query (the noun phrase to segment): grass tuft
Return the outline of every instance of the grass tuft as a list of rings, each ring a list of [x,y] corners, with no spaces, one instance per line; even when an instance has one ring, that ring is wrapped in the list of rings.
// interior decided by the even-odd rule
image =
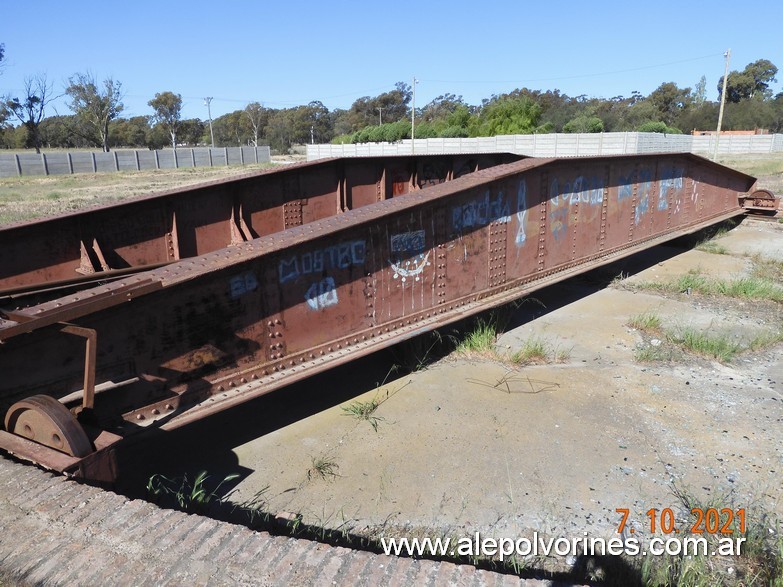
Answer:
[[[498,330],[495,321],[490,319],[479,318],[476,323],[476,327],[457,343],[456,351],[465,354],[494,354]]]
[[[514,352],[510,358],[511,362],[518,364],[545,363],[549,360],[550,354],[549,345],[542,339],[536,337],[532,337],[523,342],[521,348]]]
[[[684,328],[678,333],[668,333],[669,340],[680,347],[695,354],[715,359],[723,363],[729,362],[734,356],[742,350],[742,346],[738,343],[734,341],[727,335],[718,335],[712,336],[706,333],[690,328]]]
[[[381,402],[378,398],[374,398],[365,402],[357,400],[346,406],[341,407],[345,415],[351,416],[357,419],[366,421],[372,426],[373,430],[377,432],[379,423],[384,419],[381,417],[374,415]]]
[[[311,466],[306,473],[308,481],[315,479],[331,480],[337,477],[337,470],[339,469],[339,465],[335,462],[330,460],[326,457],[321,456],[311,458]]]
[[[783,266],[779,267],[774,262],[770,262],[751,276],[732,280],[714,279],[709,278],[698,271],[690,271],[674,280],[667,282],[645,282],[638,284],[638,288],[656,291],[674,293],[697,293],[703,295],[719,295],[741,299],[756,300],[768,300],[778,302],[783,302],[783,288],[768,277],[779,271],[783,274]]]
[[[652,312],[644,312],[633,316],[629,319],[628,326],[640,330],[647,332],[656,332],[661,330],[662,325],[660,317],[656,314]]]

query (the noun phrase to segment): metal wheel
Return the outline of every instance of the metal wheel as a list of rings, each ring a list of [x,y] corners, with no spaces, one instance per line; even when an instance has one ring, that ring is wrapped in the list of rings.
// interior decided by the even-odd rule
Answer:
[[[85,431],[67,408],[53,397],[44,395],[35,395],[13,404],[6,414],[5,421],[5,430],[75,457],[84,457],[94,451]]]

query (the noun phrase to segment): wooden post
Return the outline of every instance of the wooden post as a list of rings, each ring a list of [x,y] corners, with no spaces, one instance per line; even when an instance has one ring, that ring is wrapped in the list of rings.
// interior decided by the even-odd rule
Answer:
[[[134,150],[135,159],[136,167],[137,171],[140,171],[140,162],[138,150]]]
[[[114,152],[113,150],[113,154],[115,165],[115,171],[119,172],[119,168],[118,155],[116,149]]]
[[[245,165],[244,156],[244,147],[240,146],[240,162],[243,167]]]
[[[174,159],[175,169],[178,169],[179,168],[178,161],[177,149],[175,148],[173,149],[173,153]]]
[[[193,148],[191,148],[191,157],[192,167],[195,168],[196,166],[195,152]]]
[[[95,154],[94,152],[91,152],[91,156],[93,172],[96,173],[97,173],[97,164]]]
[[[212,152],[212,148],[210,147],[208,147],[208,152],[209,158],[208,156],[209,162],[209,166],[210,168],[213,167],[213,161]]]
[[[22,174],[20,159],[18,154],[15,154],[15,159],[17,174],[17,176],[21,176]]]
[[[159,159],[158,150],[154,150],[155,160],[156,171],[160,169]]]
[[[67,158],[69,170],[69,174],[73,174],[73,167],[72,156],[70,152],[68,152],[67,154]]]
[[[41,154],[42,168],[43,166],[44,175],[49,175],[48,167],[45,153],[42,152]]]
[[[224,147],[224,152],[225,156],[226,166],[230,165],[229,164],[228,151],[228,147]]]

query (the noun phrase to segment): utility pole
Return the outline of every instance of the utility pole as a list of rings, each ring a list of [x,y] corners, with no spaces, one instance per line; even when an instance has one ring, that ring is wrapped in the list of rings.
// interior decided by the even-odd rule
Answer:
[[[730,58],[731,50],[729,49],[724,53],[725,61],[725,71],[724,75],[721,95],[721,99],[717,129],[714,151],[713,160],[717,160],[718,152],[718,148],[721,130],[727,89]]]
[[[377,109],[379,112],[379,126],[382,125],[382,113],[383,107],[377,107]]]
[[[415,153],[415,91],[416,85],[419,81],[414,76],[413,80],[412,89],[412,126],[411,130],[412,146],[412,154]]]
[[[215,148],[213,131],[211,113],[211,101],[213,100],[213,96],[204,98],[204,102],[208,109],[208,116],[210,132],[211,140],[211,145],[213,149]]]

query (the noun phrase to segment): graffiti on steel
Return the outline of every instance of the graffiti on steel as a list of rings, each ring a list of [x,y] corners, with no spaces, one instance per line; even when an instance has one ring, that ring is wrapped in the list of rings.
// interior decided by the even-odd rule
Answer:
[[[258,282],[254,273],[249,271],[229,279],[229,290],[232,298],[236,298],[255,290],[258,288]]]
[[[320,310],[330,306],[338,304],[338,298],[335,281],[332,277],[325,277],[319,281],[311,284],[305,295],[305,299],[309,307],[314,310]]]
[[[675,203],[676,208],[679,209],[680,196],[683,186],[683,169],[671,166],[663,168],[660,175],[660,180],[657,210],[664,210],[668,208],[668,202],[667,198],[669,190],[672,189],[674,193]]]
[[[393,278],[406,282],[410,277],[418,282],[426,266],[430,266],[429,257],[429,251],[425,251],[426,236],[424,229],[410,232],[395,234],[390,237],[390,248],[392,257],[390,264],[393,274]]]
[[[639,171],[638,188],[638,202],[635,211],[635,223],[636,225],[640,224],[650,209],[650,198],[652,190],[652,171],[648,168],[644,168]]]
[[[550,229],[555,239],[560,240],[566,233],[570,217],[570,207],[581,204],[590,207],[600,206],[603,202],[604,194],[604,180],[597,176],[585,176],[579,175],[571,181],[556,177],[551,180],[549,188],[550,211],[549,213]]]
[[[520,247],[526,243],[526,236],[525,227],[527,216],[526,180],[522,179],[519,184],[517,194],[517,213],[516,213],[518,224],[515,240],[515,244]]]
[[[490,191],[486,190],[482,196],[473,199],[461,205],[451,208],[452,225],[454,232],[462,232],[463,230],[485,226],[495,221],[506,222],[510,221],[510,206],[501,190],[495,197],[490,197]]]
[[[327,269],[345,269],[355,265],[363,265],[366,257],[366,243],[363,239],[354,241],[342,242],[335,245],[314,250],[294,255],[286,259],[280,260],[278,268],[279,280],[281,284],[312,273],[319,273]]]

